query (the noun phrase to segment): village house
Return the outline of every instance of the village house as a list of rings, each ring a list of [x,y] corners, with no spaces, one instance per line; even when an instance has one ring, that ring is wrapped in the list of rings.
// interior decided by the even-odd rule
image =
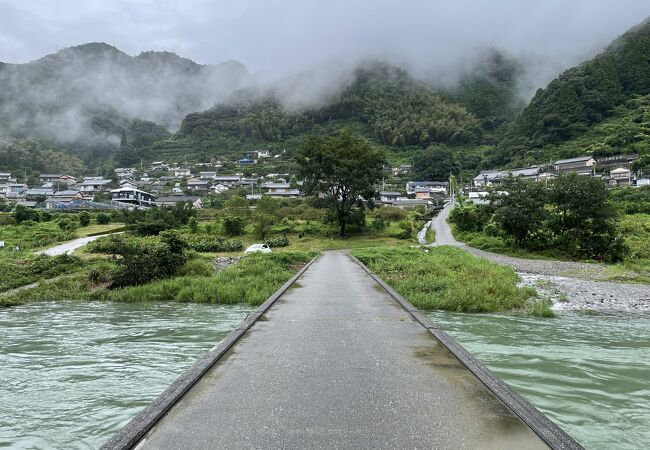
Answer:
[[[215,192],[213,193],[219,194],[223,192],[227,191],[230,189],[229,186],[226,185],[222,183],[215,183],[210,189],[210,191]]]
[[[276,198],[298,198],[300,195],[300,191],[297,189],[291,189],[290,184],[288,183],[265,183],[260,186],[264,190],[264,194]]]
[[[439,193],[443,194],[447,192],[448,188],[448,182],[438,181],[410,181],[406,183],[406,191],[408,195],[413,195],[416,193],[416,189],[421,188],[428,188],[430,193]]]
[[[79,180],[75,177],[63,174],[39,174],[39,180],[43,183],[52,183],[54,184],[59,183],[63,183],[69,185],[76,184]]]
[[[116,176],[119,180],[133,178],[135,177],[136,169],[134,168],[115,168],[114,171]]]
[[[188,168],[173,168],[172,171],[175,177],[179,177],[184,178],[191,177],[191,170]]]
[[[396,199],[402,196],[401,193],[393,191],[380,191],[379,194],[379,200],[382,202],[389,202],[391,203]]]
[[[151,171],[162,170],[168,170],[170,166],[163,161],[155,161],[157,162],[152,162],[150,165],[150,169]]]
[[[431,200],[421,199],[396,198],[392,205],[402,209],[414,209],[420,207],[429,208],[433,206]]]
[[[392,172],[393,176],[398,176],[407,174],[411,171],[412,167],[410,164],[404,164],[397,167],[392,168]]]
[[[203,171],[199,173],[199,178],[205,180],[214,180],[217,176],[217,172],[215,171]]]
[[[101,177],[86,177],[82,182],[78,183],[74,186],[77,189],[85,196],[92,196],[97,193],[102,192],[107,184],[111,183],[112,180]]]
[[[66,190],[55,192],[50,196],[46,200],[46,209],[53,209],[57,207],[57,204],[63,204],[75,201],[76,200],[80,200],[83,198],[82,193],[78,190],[70,190]]]
[[[125,204],[149,207],[156,205],[156,199],[153,194],[131,187],[121,187],[121,188],[110,190],[112,201]]]
[[[15,180],[11,178],[11,173],[9,172],[0,172],[0,183],[3,182],[7,182],[7,183],[15,181]]]
[[[240,177],[238,176],[218,176],[213,179],[216,183],[224,185],[230,188],[238,186],[240,182]]]
[[[502,170],[481,171],[473,180],[474,187],[481,187],[499,184],[505,179],[510,176],[515,177],[521,177],[535,181],[540,181],[545,180],[547,176],[539,166],[531,166],[531,167]]]
[[[201,192],[205,192],[205,193],[209,192],[210,188],[213,184],[212,180],[208,179],[202,179],[193,179],[189,180],[187,184],[187,188],[193,191]]]
[[[554,163],[555,172],[559,174],[562,173],[577,173],[583,175],[589,175],[593,173],[596,163],[595,157],[589,156],[581,156],[579,157],[559,160]]]
[[[598,157],[596,161],[596,165],[597,169],[609,169],[623,167],[631,168],[632,164],[638,159],[638,154],[621,154],[623,155],[618,155],[602,157]]]
[[[157,200],[157,205],[163,207],[173,207],[180,203],[185,203],[192,204],[193,207],[197,209],[203,209],[203,204],[201,198],[197,196],[189,196],[182,193],[176,193],[169,196],[159,197]]]
[[[40,197],[42,196],[46,198],[53,195],[54,194],[54,190],[50,188],[30,188],[25,191],[25,195],[27,199],[31,199],[36,197]]]
[[[621,167],[615,169],[610,171],[609,186],[627,186],[632,184],[632,178],[630,169]]]

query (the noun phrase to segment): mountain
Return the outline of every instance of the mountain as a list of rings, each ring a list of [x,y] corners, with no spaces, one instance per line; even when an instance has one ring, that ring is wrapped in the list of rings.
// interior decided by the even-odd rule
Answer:
[[[546,161],[555,157],[568,157],[586,153],[613,154],[635,152],[644,153],[650,151],[650,130],[648,125],[647,108],[650,91],[650,18],[613,41],[602,53],[578,66],[567,70],[544,89],[540,89],[512,126],[502,144],[492,156],[493,164],[537,162]]]
[[[120,134],[115,129],[122,130],[129,121],[137,119],[154,123],[166,129],[175,130],[186,114],[208,108],[234,90],[246,86],[250,81],[250,75],[241,63],[230,61],[217,65],[202,65],[168,52],[145,52],[133,57],[105,43],[91,43],[65,49],[27,64],[0,64],[0,121],[3,134],[53,139],[59,142],[92,141],[104,142],[109,135],[113,142],[120,143]]]

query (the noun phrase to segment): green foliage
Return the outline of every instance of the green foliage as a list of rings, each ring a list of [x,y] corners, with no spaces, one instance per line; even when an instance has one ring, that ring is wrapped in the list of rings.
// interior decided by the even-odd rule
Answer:
[[[40,215],[38,211],[30,208],[28,208],[22,205],[18,205],[15,207],[15,211],[13,215],[15,221],[20,224],[25,221],[32,221],[36,222],[40,221]]]
[[[285,236],[278,236],[280,237],[275,237],[266,239],[265,243],[270,247],[273,248],[285,247],[289,245],[289,239]]]
[[[241,217],[231,216],[226,216],[223,220],[223,227],[224,231],[227,236],[238,236],[243,234],[244,226],[244,221]]]
[[[176,274],[179,269],[185,264],[188,258],[185,252],[187,245],[174,230],[161,232],[159,238],[138,238],[120,235],[115,235],[99,239],[89,246],[89,251],[112,254],[117,266],[112,275],[113,287],[140,285],[156,279],[168,278]]]
[[[86,211],[84,211],[79,214],[79,223],[81,227],[86,227],[86,226],[90,225],[91,219],[91,214]]]
[[[646,214],[650,214],[650,186],[637,187],[639,188],[631,187],[618,188],[610,191],[613,203],[623,214],[637,214],[641,213]]]
[[[498,189],[490,195],[490,199],[496,206],[495,221],[501,228],[506,235],[511,236],[521,248],[542,248],[547,242],[546,231],[545,227],[549,214],[546,208],[548,201],[548,190],[542,183],[532,182],[519,177],[508,177]]]
[[[52,256],[14,253],[6,252],[0,252],[0,292],[15,288],[70,272],[82,266],[82,262],[79,258],[68,255]]]
[[[110,217],[108,214],[104,213],[98,213],[96,217],[96,220],[98,224],[103,225],[110,223]]]
[[[190,217],[188,221],[188,226],[190,230],[192,233],[196,233],[198,230],[198,222],[196,218],[194,217]]]
[[[460,166],[452,153],[448,148],[437,146],[431,146],[425,150],[418,152],[412,159],[412,170],[414,179],[425,180],[442,181],[447,180],[452,173],[458,173]]]
[[[253,233],[256,238],[262,240],[266,239],[271,232],[273,226],[277,220],[275,216],[262,212],[257,212],[253,217]]]
[[[489,216],[489,213],[486,208],[477,206],[472,204],[464,204],[454,208],[449,215],[449,222],[455,225],[459,231],[466,232],[481,231],[485,222]]]
[[[381,177],[384,160],[384,155],[370,146],[366,141],[354,136],[349,132],[345,131],[329,136],[310,135],[306,144],[295,157],[298,164],[298,176],[305,180],[303,188],[308,195],[317,196],[324,193],[326,201],[335,215],[339,228],[339,236],[344,237],[346,225],[354,219],[353,209],[359,204],[359,198],[371,199],[374,194],[374,185]]]
[[[35,223],[31,226],[19,225],[0,225],[0,240],[4,240],[8,248],[18,245],[23,249],[44,247],[54,243],[70,240],[74,238],[73,231],[63,230],[55,222],[42,222]]]
[[[413,237],[415,230],[413,226],[413,222],[408,219],[403,219],[398,224],[398,231],[390,236],[399,239],[410,239]]]
[[[57,220],[57,224],[58,226],[61,230],[71,232],[77,229],[79,225],[79,222],[72,217],[67,216],[63,216],[65,217],[62,217]]]
[[[429,310],[438,309],[461,312],[488,312],[522,308],[528,298],[534,295],[534,291],[517,287],[518,277],[512,269],[477,258],[460,249],[444,246],[431,248],[426,252],[420,249],[402,247],[394,248],[380,247],[353,251],[352,254],[359,259],[418,308]]]
[[[241,251],[244,246],[244,242],[237,239],[227,239],[220,237],[211,237],[213,236],[206,237],[198,235],[199,236],[186,236],[185,238],[188,242],[189,248],[198,252],[232,252]]]

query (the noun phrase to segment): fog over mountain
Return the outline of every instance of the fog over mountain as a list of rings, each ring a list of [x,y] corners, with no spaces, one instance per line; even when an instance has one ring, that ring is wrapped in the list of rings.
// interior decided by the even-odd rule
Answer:
[[[350,81],[350,71],[362,61],[382,59],[407,69],[416,77],[438,87],[453,87],[461,76],[481,65],[487,50],[495,48],[521,63],[519,87],[525,100],[562,71],[594,55],[618,35],[650,14],[647,0],[613,2],[609,0],[535,1],[508,0],[480,1],[380,0],[344,1],[248,0],[243,2],[199,0],[171,1],[133,0],[62,0],[55,2],[23,0],[19,3],[0,0],[0,60],[10,64],[0,65],[0,114],[5,128],[28,127],[54,134],[58,139],[73,140],[88,132],[88,122],[83,120],[93,109],[156,122],[173,131],[186,113],[209,108],[240,87],[255,86],[262,92],[272,88],[288,107],[319,103]],[[106,42],[110,45],[78,46],[90,42]]]

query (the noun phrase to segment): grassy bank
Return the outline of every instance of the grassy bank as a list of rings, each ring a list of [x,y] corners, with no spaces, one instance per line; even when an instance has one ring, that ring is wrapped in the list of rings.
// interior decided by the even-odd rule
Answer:
[[[112,266],[111,262],[100,259],[93,260],[82,270],[69,277],[50,282],[45,282],[34,288],[24,290],[8,296],[0,296],[0,306],[11,306],[35,301],[68,300],[105,300],[133,302],[173,301],[224,304],[243,303],[254,306],[259,305],[317,254],[308,252],[285,252],[265,255],[261,254],[246,255],[239,263],[215,274],[209,259],[202,257],[190,260],[181,271],[181,276],[169,279],[155,281],[139,286],[114,289],[107,289],[109,281],[102,276],[108,274]]]
[[[534,289],[517,287],[518,277],[512,269],[474,257],[462,250],[451,247],[443,246],[432,248],[426,251],[416,248],[373,248],[362,250],[355,250],[351,253],[388,283],[418,308],[425,310],[441,310],[476,313],[529,308],[531,314],[540,315],[543,308],[528,299],[536,295]]]
[[[69,273],[80,268],[83,264],[80,259],[66,255],[52,257],[44,255],[36,255],[29,253],[4,251],[0,253],[0,293],[12,289],[23,286],[42,280],[55,277],[64,274]]]

